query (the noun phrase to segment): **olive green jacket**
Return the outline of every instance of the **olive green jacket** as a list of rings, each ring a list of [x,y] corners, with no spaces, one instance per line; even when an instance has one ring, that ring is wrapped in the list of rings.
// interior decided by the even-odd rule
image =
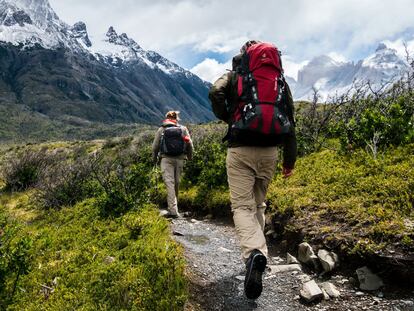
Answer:
[[[162,126],[157,130],[152,146],[152,150],[153,162],[155,163],[162,158],[165,157],[181,159],[185,160],[186,159],[190,160],[192,159],[193,151],[193,144],[188,130],[186,126],[178,125],[181,126],[183,130],[183,135],[184,137],[188,137],[188,141],[185,144],[185,149],[184,154],[176,156],[171,156],[165,155],[160,152],[161,138],[164,131],[166,127],[172,125],[165,121],[164,121]]]
[[[212,106],[213,111],[217,118],[224,121],[229,124],[231,123],[231,113],[232,107],[234,107],[238,104],[239,100],[237,92],[237,75],[234,71],[230,71],[219,78],[210,89],[209,96]],[[293,130],[286,138],[283,143],[283,167],[293,169],[296,161],[297,153],[297,144],[295,130]],[[288,109],[288,115],[291,122],[295,125],[294,114],[294,109],[293,100],[289,86],[286,83],[287,89],[287,95],[286,97]],[[229,148],[241,146],[241,144],[231,142],[229,144]]]

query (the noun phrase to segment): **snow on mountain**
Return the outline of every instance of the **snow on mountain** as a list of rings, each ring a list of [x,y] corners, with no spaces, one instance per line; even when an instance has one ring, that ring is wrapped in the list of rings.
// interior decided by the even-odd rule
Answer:
[[[47,0],[0,0],[0,42],[6,42],[17,46],[30,47],[39,45],[47,49],[55,49],[59,47],[65,47],[70,49],[76,53],[91,53],[96,59],[117,67],[127,65],[131,62],[138,63],[163,72],[170,75],[178,74],[182,74],[188,77],[195,77],[195,75],[175,64],[153,51],[146,51],[138,44],[124,33],[119,35],[112,26],[110,27],[106,34],[100,37],[89,37],[85,23],[79,22],[72,26],[62,22],[52,8]]]
[[[385,83],[395,81],[403,75],[409,68],[407,62],[398,55],[396,50],[388,48],[384,43],[381,43],[373,54],[362,60],[356,63],[350,62],[336,61],[329,56],[325,55],[314,58],[298,72],[298,77],[297,81],[290,80],[294,98],[297,100],[309,100],[312,98],[314,89],[318,90],[321,100],[326,100],[330,97],[341,94],[351,89],[353,83],[363,83],[370,82],[373,88],[378,88]]]

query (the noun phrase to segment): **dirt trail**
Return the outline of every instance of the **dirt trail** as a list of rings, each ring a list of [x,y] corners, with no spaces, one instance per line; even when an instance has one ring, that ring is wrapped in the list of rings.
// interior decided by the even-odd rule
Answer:
[[[330,281],[336,285],[341,292],[341,298],[326,300],[314,305],[304,305],[299,299],[299,293],[303,280],[313,278],[318,282],[322,282],[313,275],[307,275],[301,272],[291,272],[275,274],[265,273],[264,278],[264,289],[260,298],[255,301],[248,300],[243,293],[244,266],[241,260],[239,247],[233,226],[228,223],[213,222],[207,220],[179,219],[172,221],[172,228],[174,236],[185,248],[185,254],[188,264],[188,271],[190,282],[190,300],[185,310],[236,310],[245,311],[250,310],[271,311],[278,310],[282,311],[299,310],[371,310],[414,311],[414,292],[396,299],[395,295],[384,292],[376,292],[371,294],[363,293],[349,283],[348,279],[340,275],[334,276]],[[282,264],[286,254],[279,254],[278,249],[274,248],[270,252],[269,264]]]

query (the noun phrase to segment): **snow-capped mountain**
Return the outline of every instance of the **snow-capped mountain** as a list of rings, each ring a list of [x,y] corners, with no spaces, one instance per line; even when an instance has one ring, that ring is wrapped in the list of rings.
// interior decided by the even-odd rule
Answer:
[[[49,116],[58,117],[62,114],[66,116],[74,116],[94,121],[109,122],[157,122],[168,108],[182,110],[182,117],[193,122],[205,121],[213,118],[208,99],[208,87],[200,78],[170,61],[154,51],[147,51],[125,33],[120,34],[112,27],[100,37],[90,37],[85,23],[79,22],[71,26],[60,20],[47,0],[0,0],[0,66],[3,73],[3,79],[0,83],[0,98],[15,98],[15,102],[27,106],[35,111],[44,113]]]
[[[378,88],[384,84],[399,79],[409,68],[407,62],[397,54],[396,50],[388,48],[385,44],[381,43],[373,54],[364,59],[357,62],[358,63],[337,61],[326,55],[316,57],[312,60],[298,72],[298,80],[289,79],[294,98],[298,100],[308,100],[312,98],[314,89],[318,90],[322,100],[327,100],[331,96],[343,93],[351,89],[352,85],[361,83],[370,82],[373,88]]]

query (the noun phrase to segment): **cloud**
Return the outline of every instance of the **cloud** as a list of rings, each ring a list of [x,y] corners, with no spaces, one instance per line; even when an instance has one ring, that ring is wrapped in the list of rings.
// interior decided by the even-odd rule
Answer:
[[[283,56],[282,59],[283,68],[285,72],[285,75],[294,79],[297,81],[298,77],[298,71],[303,68],[303,67],[309,63],[309,61],[297,62],[296,62],[289,56]]]
[[[106,32],[109,26],[113,25],[119,33],[125,32],[146,49],[152,49],[169,56],[173,59],[186,59],[180,55],[183,46],[191,46],[187,53],[215,52],[235,54],[246,39],[258,39],[275,43],[283,52],[299,63],[318,55],[334,52],[354,61],[365,56],[381,41],[398,39],[399,35],[407,29],[414,26],[412,15],[414,8],[414,1],[410,0],[383,1],[379,4],[378,0],[321,0],[317,1],[301,0],[263,0],[259,2],[243,0],[121,0],[117,1],[101,0],[49,0],[62,19],[72,24],[80,20],[85,21],[91,34],[96,35]],[[190,69],[197,63],[185,62],[180,63]]]
[[[339,53],[335,52],[331,52],[327,54],[327,55],[337,62],[346,62],[348,61],[346,57]]]
[[[231,69],[232,63],[231,65],[231,61],[229,61],[225,63],[219,63],[216,59],[206,58],[205,60],[193,67],[190,71],[197,75],[206,81],[213,83],[214,82],[229,69]]]
[[[383,43],[387,45],[387,47],[391,48],[396,50],[399,55],[404,58],[406,58],[408,52],[409,57],[412,58],[414,57],[414,39],[412,40],[406,41],[401,38],[393,41],[388,40],[384,40]]]

